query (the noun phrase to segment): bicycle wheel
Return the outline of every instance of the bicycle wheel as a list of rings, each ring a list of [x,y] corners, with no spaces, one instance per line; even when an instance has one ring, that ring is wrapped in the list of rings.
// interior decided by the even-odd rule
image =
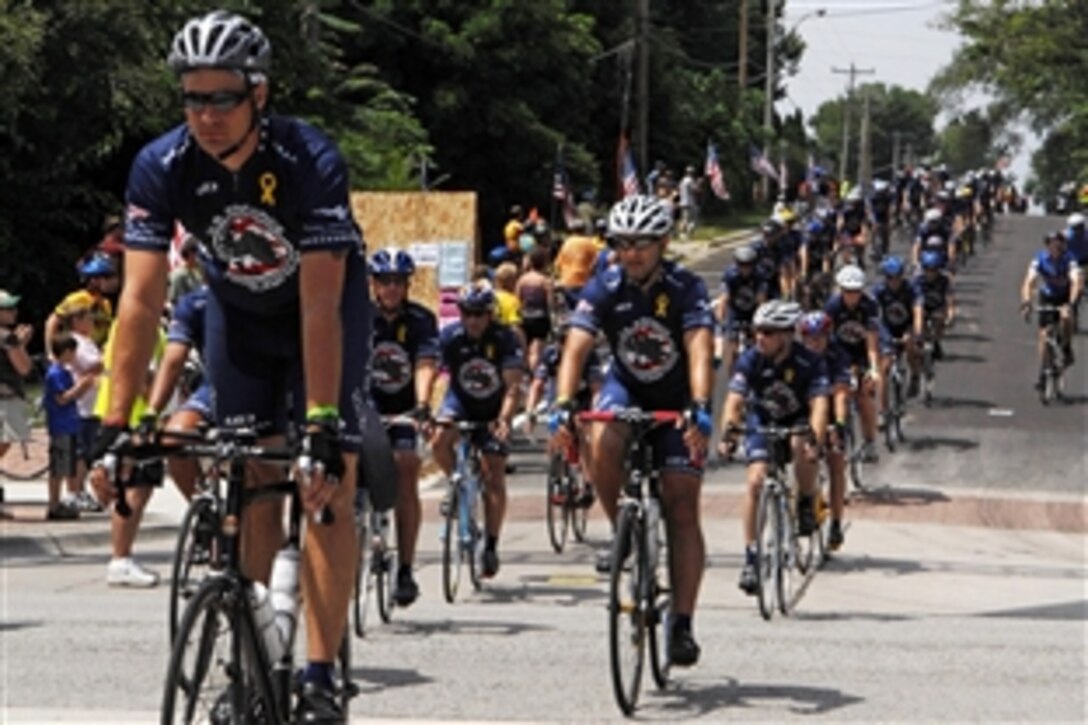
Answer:
[[[381,546],[373,551],[375,560],[372,570],[372,574],[374,581],[375,596],[380,617],[383,623],[387,624],[391,622],[393,606],[391,579],[393,568],[393,556],[384,541]]]
[[[450,483],[451,490],[448,495],[449,508],[446,512],[444,528],[442,568],[443,578],[443,590],[445,598],[448,603],[454,603],[459,587],[463,559],[459,528],[460,492],[456,483]]]
[[[899,423],[902,413],[902,378],[896,373],[891,376],[888,394],[888,409],[885,417],[884,434],[886,446],[889,452],[895,452],[897,440],[897,430],[899,430]]]
[[[582,543],[586,542],[588,522],[588,513],[592,503],[583,503],[583,498],[587,490],[587,484],[582,478],[576,465],[567,465],[571,483],[569,487],[575,502],[568,510],[570,518],[570,527],[577,542]]]
[[[864,467],[862,457],[862,448],[864,444],[859,441],[857,415],[851,410],[845,429],[845,450],[847,451],[849,475],[853,486],[860,491],[864,491]]]
[[[789,615],[793,609],[797,583],[794,574],[798,559],[798,540],[796,533],[794,512],[790,510],[792,501],[786,495],[775,496],[775,508],[777,520],[777,543],[778,563],[775,583],[777,590],[777,600],[780,613],[785,616]]]
[[[757,601],[761,616],[768,621],[772,618],[776,607],[775,603],[777,570],[779,559],[777,551],[777,531],[779,527],[777,520],[777,508],[774,504],[774,495],[769,491],[774,482],[767,480],[761,489],[757,517],[756,542]]]
[[[349,633],[345,631],[338,654],[340,702],[345,721],[350,721],[349,713],[351,700],[359,693],[358,685],[353,681],[352,666],[351,638]]]
[[[236,580],[224,578],[210,578],[205,580],[185,610],[171,652],[165,684],[161,721],[165,725],[172,723],[210,723],[277,722],[281,720],[267,676],[258,672],[260,659],[254,631],[238,605],[248,603],[249,597]]]
[[[646,641],[646,615],[644,608],[645,553],[636,507],[626,506],[619,513],[612,551],[609,596],[609,630],[610,660],[613,689],[617,704],[625,715],[631,715],[636,706],[640,688]]]
[[[671,662],[668,656],[671,608],[671,594],[667,588],[661,586],[658,569],[660,562],[648,562],[647,570],[648,597],[646,601],[649,608],[647,631],[652,676],[658,690],[664,690],[668,686]]]
[[[0,475],[12,481],[30,481],[44,478],[48,471],[48,436],[44,430],[35,428],[31,430],[29,438],[12,447],[3,459],[0,469]]]
[[[928,345],[924,353],[923,364],[923,400],[925,407],[931,407],[933,398],[935,372],[932,345]]]
[[[168,624],[170,643],[174,641],[185,605],[197,591],[201,583],[214,567],[218,557],[218,515],[215,501],[211,496],[203,495],[193,499],[183,518],[174,552],[170,583]]]
[[[477,490],[476,494],[470,497],[462,496],[462,503],[468,523],[468,534],[467,539],[462,541],[461,548],[461,554],[468,564],[470,580],[475,591],[481,591],[483,582],[481,557],[483,546],[483,534],[480,523],[481,519],[481,500],[482,491]]]
[[[1043,376],[1043,385],[1040,391],[1040,399],[1043,405],[1049,405],[1055,398],[1057,387],[1057,376],[1055,372],[1053,343],[1048,339],[1043,351],[1043,360],[1042,364]]]
[[[562,553],[567,538],[569,521],[567,513],[571,498],[574,494],[565,470],[565,461],[562,453],[552,453],[550,458],[546,490],[546,520],[550,542],[555,553]]]
[[[371,579],[371,567],[373,563],[371,554],[370,509],[368,498],[364,495],[356,506],[355,518],[358,552],[353,603],[353,618],[355,635],[361,638],[365,636],[366,620],[372,584]]]

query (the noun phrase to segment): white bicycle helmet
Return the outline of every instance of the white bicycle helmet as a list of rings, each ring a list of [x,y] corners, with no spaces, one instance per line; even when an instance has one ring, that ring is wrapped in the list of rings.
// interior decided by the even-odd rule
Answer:
[[[1070,227],[1084,226],[1086,222],[1085,216],[1078,212],[1070,215],[1067,220],[1067,226]]]
[[[170,68],[178,75],[200,68],[210,68],[236,71],[242,73],[252,82],[260,81],[271,66],[271,46],[267,38],[259,28],[241,16],[221,10],[217,10],[208,14],[190,19],[174,38],[167,61]]]
[[[866,281],[864,271],[857,265],[850,264],[841,268],[836,275],[835,279],[838,286],[845,291],[857,291],[862,290],[865,286]]]
[[[761,305],[756,311],[753,318],[753,327],[758,328],[780,330],[789,330],[794,328],[802,313],[801,307],[797,303],[779,300],[771,300]]]
[[[655,197],[642,195],[634,195],[626,198],[614,205],[609,215],[608,224],[608,236],[621,238],[644,237],[664,237],[672,230],[672,215],[669,209]]]
[[[938,221],[944,216],[941,211],[937,209],[931,208],[926,211],[924,217],[924,221],[930,223]]]

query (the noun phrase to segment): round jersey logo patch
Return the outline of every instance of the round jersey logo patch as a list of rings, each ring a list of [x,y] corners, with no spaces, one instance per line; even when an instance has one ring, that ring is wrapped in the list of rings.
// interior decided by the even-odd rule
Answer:
[[[498,371],[493,363],[481,358],[474,358],[463,364],[458,372],[458,381],[462,389],[471,397],[482,400],[489,398],[499,390],[501,385],[501,379]]]
[[[761,399],[761,406],[770,418],[775,421],[785,420],[793,416],[801,410],[801,404],[792,388],[782,380],[777,380],[764,389]]]
[[[256,292],[261,292],[280,286],[298,267],[298,252],[285,239],[282,225],[275,219],[263,211],[244,205],[231,205],[211,222],[209,233],[212,247],[218,260],[225,264],[225,277],[232,282]]]
[[[377,344],[373,351],[371,360],[372,374],[372,381],[376,388],[382,392],[391,395],[400,392],[413,380],[411,360],[407,352],[398,344],[386,341]]]
[[[895,301],[884,307],[884,314],[887,324],[891,327],[898,328],[906,324],[910,318],[910,312],[902,302]]]
[[[848,320],[843,322],[837,327],[836,334],[837,338],[844,344],[853,346],[862,344],[865,340],[867,331],[865,327],[861,322],[854,320]]]
[[[616,356],[638,381],[648,383],[658,381],[672,370],[679,358],[679,352],[668,329],[660,322],[652,318],[643,318],[636,321],[620,333],[616,347]]]
[[[753,310],[756,306],[756,296],[755,291],[750,285],[744,285],[739,287],[731,298],[734,309],[745,312]]]

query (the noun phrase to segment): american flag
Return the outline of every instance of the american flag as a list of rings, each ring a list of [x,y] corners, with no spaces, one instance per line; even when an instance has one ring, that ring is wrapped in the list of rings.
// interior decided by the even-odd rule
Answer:
[[[557,152],[553,181],[552,197],[561,205],[565,225],[569,230],[578,220],[578,215],[573,200],[573,195],[565,168],[562,155],[562,148],[560,147]]]
[[[705,174],[709,180],[711,188],[715,196],[723,200],[730,200],[730,195],[725,185],[723,176],[715,146],[711,143],[708,143],[707,150],[707,155],[705,165]]]
[[[773,164],[769,159],[766,154],[753,144],[750,147],[750,159],[751,167],[756,173],[767,177],[779,183],[779,176]]]
[[[621,135],[617,152],[617,169],[623,198],[637,195],[641,192],[638,174],[633,155],[626,137]]]

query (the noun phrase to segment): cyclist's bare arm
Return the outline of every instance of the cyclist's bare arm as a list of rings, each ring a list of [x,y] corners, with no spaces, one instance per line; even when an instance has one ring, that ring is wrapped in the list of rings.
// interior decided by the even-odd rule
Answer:
[[[596,338],[588,332],[580,328],[572,327],[568,333],[561,355],[559,371],[557,375],[556,396],[557,400],[568,400],[573,398],[578,389],[587,356],[594,346]]]
[[[697,328],[684,332],[684,345],[688,355],[689,377],[690,390],[693,401],[709,401],[713,391],[713,336],[710,328]]]
[[[157,331],[166,298],[168,274],[168,257],[166,252],[128,249],[125,255],[125,280],[119,305],[117,325],[114,333],[109,407],[104,422],[120,426],[126,423],[135,400],[145,389],[147,372],[156,342]]]
[[[876,330],[868,330],[866,334],[867,348],[867,353],[871,369],[879,372],[879,332]]]
[[[721,430],[725,431],[731,426],[740,426],[742,422],[742,418],[744,405],[744,398],[741,394],[730,391],[727,395],[723,406],[721,422]]]
[[[515,414],[519,397],[522,374],[520,368],[508,368],[503,370],[502,375],[504,383],[506,388],[499,415],[499,419],[507,426],[509,426]]]
[[[1030,303],[1033,287],[1038,276],[1033,264],[1029,265],[1029,266],[1022,285],[1021,294],[1021,302],[1024,304]]]
[[[302,319],[302,346],[307,410],[316,406],[339,406],[343,341],[342,336],[342,295],[346,266],[347,250],[315,250],[301,255],[300,272],[300,304]]]
[[[148,400],[150,409],[156,411],[161,411],[165,408],[174,392],[177,383],[184,369],[190,350],[190,346],[180,342],[168,342],[163,357],[158,367]]]
[[[1079,297],[1083,288],[1083,275],[1079,268],[1076,265],[1072,265],[1070,271],[1070,301],[1076,301]]]
[[[417,401],[419,405],[430,405],[433,395],[434,384],[437,376],[438,366],[437,358],[421,358],[416,361],[414,380]]]
[[[715,300],[714,316],[718,323],[724,322],[728,304],[728,292],[723,291]]]
[[[546,384],[545,380],[534,377],[530,385],[526,400],[525,410],[531,414],[533,413],[543,397]]]
[[[918,304],[913,307],[913,327],[915,336],[921,338],[924,328],[924,321],[925,317],[924,312],[924,305]]]

